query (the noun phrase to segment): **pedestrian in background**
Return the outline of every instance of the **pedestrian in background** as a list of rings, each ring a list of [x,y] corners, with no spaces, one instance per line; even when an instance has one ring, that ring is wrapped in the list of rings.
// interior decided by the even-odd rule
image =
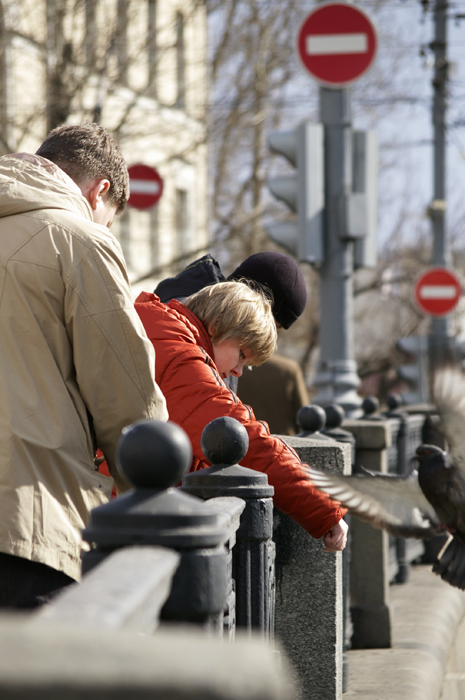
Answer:
[[[297,421],[297,414],[300,408],[309,404],[309,398],[304,376],[299,364],[293,359],[280,355],[274,354],[268,361],[248,372],[244,372],[238,385],[238,395],[242,402],[252,406],[255,414],[262,420],[266,421],[272,434],[294,436],[300,431]]]

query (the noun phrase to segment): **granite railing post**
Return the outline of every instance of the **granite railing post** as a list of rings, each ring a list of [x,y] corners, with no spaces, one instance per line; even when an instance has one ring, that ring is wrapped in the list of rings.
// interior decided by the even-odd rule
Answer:
[[[369,396],[364,399],[362,403],[363,414],[361,418],[368,421],[387,421],[391,434],[390,444],[387,450],[387,469],[388,473],[396,474],[398,462],[398,440],[397,438],[400,427],[399,419],[395,417],[388,417],[384,414],[379,412],[380,405],[378,399],[374,396]],[[399,569],[398,549],[397,547],[398,539],[392,535],[387,534],[388,548],[388,583],[397,581]]]
[[[402,407],[402,399],[400,395],[392,394],[386,400],[388,408],[384,415],[389,419],[398,420],[399,424],[396,437],[397,441],[397,456],[396,473],[401,476],[407,476],[415,467],[414,458],[416,448],[421,444],[425,419],[422,414],[408,414]],[[425,550],[423,540],[400,538],[396,538],[396,552],[398,567],[394,582],[402,584],[408,581],[411,562],[422,557]]]
[[[142,420],[126,428],[118,446],[117,457],[122,474],[135,487],[121,496],[93,510],[82,538],[93,546],[83,558],[83,571],[84,575],[115,550],[133,545],[157,545],[176,550],[181,555],[179,565],[174,575],[170,593],[161,611],[161,620],[201,624],[218,636],[222,636],[224,614],[232,587],[230,559],[232,554],[225,546],[232,538],[244,505],[240,499],[230,499],[215,506],[215,502],[206,503],[195,497],[172,488],[179,482],[191,463],[192,451],[188,437],[178,425],[151,420]],[[229,622],[234,625],[233,613]]]
[[[244,426],[232,417],[220,417],[208,424],[203,431],[201,442],[203,453],[212,466],[184,476],[181,490],[207,500],[216,497],[239,497],[245,501],[245,506],[236,535],[236,542],[233,552],[233,577],[236,589],[236,623],[238,627],[254,630],[271,639],[274,634],[275,580],[274,568],[275,560],[275,546],[273,540],[273,505],[272,496],[275,490],[269,484],[265,474],[238,465],[248,450],[248,435]]]
[[[390,445],[387,449],[387,461],[388,473],[395,475],[398,471],[400,438],[402,438],[402,434],[399,436],[402,431],[402,426],[399,417],[393,416],[381,416],[385,420],[389,427],[391,435]],[[398,539],[394,535],[388,534],[388,541],[389,545],[388,556],[388,574],[390,583],[395,583],[400,582],[399,576],[400,568],[399,555],[401,552],[398,548]]]
[[[417,404],[415,405],[407,405],[402,408],[410,415],[413,414],[421,415],[424,419],[423,427],[421,435],[421,442],[425,444],[430,444],[435,445],[447,451],[448,447],[444,435],[440,429],[440,418],[437,412],[437,408],[431,404]],[[434,536],[429,540],[424,541],[424,553],[422,557],[422,563],[429,564],[433,564],[448,538],[448,534]]]
[[[276,637],[282,644],[293,667],[300,700],[342,700],[343,663],[343,598],[342,553],[332,554],[324,553],[322,542],[314,539],[287,515],[277,511],[275,534],[276,548],[276,618],[275,631]],[[320,469],[340,473],[350,473],[350,446],[341,444],[325,436],[317,440],[300,437],[276,436],[296,451],[302,461]]]
[[[350,576],[351,616],[353,628],[352,648],[384,648],[392,646],[392,616],[389,598],[388,534],[384,530],[377,529],[355,517],[351,518],[351,555]],[[345,419],[343,427],[354,435],[356,443],[356,470],[363,468],[371,471],[388,472],[388,449],[391,445],[391,432],[388,422],[384,420]]]
[[[347,543],[342,555],[343,567],[343,594],[344,616],[344,643],[343,666],[343,692],[347,692],[349,688],[348,682],[349,676],[349,665],[347,652],[351,646],[351,640],[353,632],[350,609],[350,576],[351,542],[352,537],[351,530],[351,520],[350,511],[343,517],[349,527]],[[345,430],[341,427],[345,417],[345,412],[342,406],[335,404],[328,404],[324,409],[326,416],[326,422],[325,427],[321,430],[323,434],[339,442],[349,444],[351,449],[351,464],[352,472],[355,472],[355,438],[349,431]]]
[[[350,431],[346,430],[341,427],[345,417],[345,412],[342,406],[335,404],[329,404],[324,409],[326,417],[325,427],[322,429],[322,433],[336,441],[349,444],[351,448],[351,462],[353,471],[355,467],[355,459],[356,445],[354,436]]]
[[[380,406],[378,398],[374,396],[368,396],[363,399],[362,405],[362,416],[358,417],[364,420],[374,420],[376,421],[383,420],[383,417],[379,414],[379,410]]]
[[[296,435],[299,437],[307,437],[312,439],[326,442],[328,441],[332,441],[332,438],[324,434],[324,430],[326,425],[326,414],[324,409],[318,405],[308,405],[300,408],[297,414],[297,422],[302,431]]]

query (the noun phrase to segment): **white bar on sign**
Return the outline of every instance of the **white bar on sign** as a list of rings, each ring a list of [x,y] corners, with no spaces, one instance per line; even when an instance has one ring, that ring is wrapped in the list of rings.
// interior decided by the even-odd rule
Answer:
[[[160,187],[158,182],[154,181],[132,179],[130,181],[130,193],[139,194],[158,194]]]
[[[311,35],[306,37],[306,51],[308,55],[352,54],[361,53],[366,53],[368,50],[368,36],[364,33],[354,33],[350,34],[327,34]]]
[[[451,285],[425,285],[420,288],[419,293],[420,298],[427,299],[451,299],[455,297],[457,292],[455,286]]]

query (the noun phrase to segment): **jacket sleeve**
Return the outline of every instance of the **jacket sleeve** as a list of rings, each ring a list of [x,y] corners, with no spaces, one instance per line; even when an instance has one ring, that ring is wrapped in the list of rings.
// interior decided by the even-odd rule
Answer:
[[[242,403],[237,396],[226,388],[209,356],[197,347],[190,347],[174,354],[160,381],[160,385],[166,397],[170,418],[184,428],[191,440],[195,459],[201,462],[201,467],[208,466],[201,450],[200,440],[203,429],[211,420],[221,416],[232,416],[244,425],[249,435],[249,450],[240,464],[267,474],[269,482],[275,489],[274,502],[279,509],[288,514],[315,538],[321,537],[339,521],[346,511],[318,490],[309,479],[297,454],[280,439],[270,435],[267,424],[256,420],[251,409]]]
[[[154,379],[155,361],[154,351],[134,307],[124,261],[117,242],[103,240],[98,235],[94,245],[86,250],[65,281],[65,323],[73,351],[74,369],[80,393],[90,414],[98,445],[105,455],[111,474],[115,476],[115,449],[123,428],[134,421],[145,418],[153,418],[165,421],[168,417],[164,398]]]

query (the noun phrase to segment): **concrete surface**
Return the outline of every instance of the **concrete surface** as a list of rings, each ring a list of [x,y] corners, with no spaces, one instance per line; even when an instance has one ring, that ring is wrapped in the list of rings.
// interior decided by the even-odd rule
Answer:
[[[343,610],[342,587],[342,553],[324,554],[322,542],[314,539],[288,516],[280,513],[278,525],[274,533],[276,545],[276,593],[275,636],[283,647],[290,662],[299,700],[342,700],[343,663]],[[297,451],[302,461],[324,471],[336,473],[350,473],[351,463],[351,445],[328,441],[323,442],[309,438],[281,436],[290,447]]]
[[[284,655],[279,656],[260,638],[238,633],[234,645],[208,638],[203,630],[180,626],[162,627],[152,636],[119,630],[89,630],[43,619],[41,625],[36,621],[32,624],[30,615],[1,614],[0,620],[0,700],[293,700],[295,696]]]
[[[452,587],[433,574],[429,565],[412,566],[409,583],[390,586],[389,592],[392,611],[392,623],[393,646],[389,649],[350,650],[348,654],[349,668],[349,683],[344,698],[359,698],[365,700],[463,700],[465,696],[465,592]]]
[[[390,564],[391,559],[388,533],[372,526],[356,517],[352,517],[350,525],[350,605],[353,630],[352,643],[354,648],[390,648],[392,644],[392,615],[389,598]],[[386,421],[348,420],[343,424],[356,438],[355,470],[359,471],[363,468],[382,473],[388,473],[388,449],[391,445],[391,424]]]
[[[463,617],[458,629],[454,643],[450,652],[445,674],[442,693],[441,700],[463,700],[465,697],[465,617]]]

